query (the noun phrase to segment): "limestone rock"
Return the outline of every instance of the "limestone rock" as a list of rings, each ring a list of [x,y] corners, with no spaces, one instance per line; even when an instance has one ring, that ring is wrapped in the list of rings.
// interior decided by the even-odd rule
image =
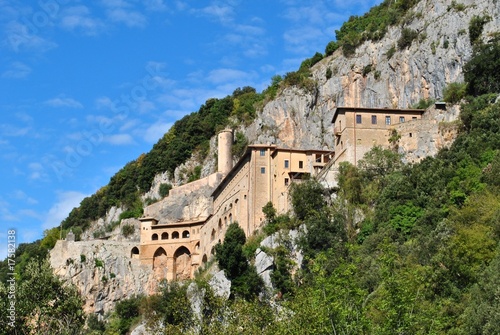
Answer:
[[[230,295],[231,283],[226,277],[223,270],[221,270],[213,275],[213,277],[209,280],[209,284],[213,291],[215,295],[221,297],[225,299],[228,299]]]

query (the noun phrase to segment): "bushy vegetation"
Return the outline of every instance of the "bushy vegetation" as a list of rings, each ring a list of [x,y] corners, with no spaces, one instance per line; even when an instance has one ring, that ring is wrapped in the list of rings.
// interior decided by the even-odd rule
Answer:
[[[344,23],[340,29],[336,31],[336,42],[342,49],[345,56],[353,55],[357,47],[366,40],[379,40],[384,37],[389,27],[397,24],[402,23],[408,10],[418,3],[420,0],[402,1],[396,1],[384,0],[381,4],[370,9],[370,11],[362,16],[351,16],[348,21]]]

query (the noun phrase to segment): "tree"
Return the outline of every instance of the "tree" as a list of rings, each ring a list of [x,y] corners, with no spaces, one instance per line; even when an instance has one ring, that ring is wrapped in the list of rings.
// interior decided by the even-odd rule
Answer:
[[[316,180],[311,179],[298,183],[293,183],[291,186],[290,196],[295,215],[299,220],[303,220],[310,215],[314,215],[326,205],[325,194],[325,190],[321,184]]]
[[[464,79],[467,84],[467,92],[474,96],[490,93],[496,93],[500,92],[500,40],[496,40],[491,43],[477,47],[474,52],[473,56],[464,67]]]
[[[244,232],[241,228],[238,223],[234,222],[228,226],[223,244],[216,244],[216,259],[228,278],[232,281],[231,289],[233,296],[240,296],[246,299],[251,299],[257,295],[261,290],[262,282],[254,267],[250,265],[243,252],[243,246],[247,240]]]
[[[27,264],[23,278],[16,288],[15,296],[16,308],[15,328],[18,334],[80,334],[84,323],[83,302],[75,287],[63,283],[58,277],[54,275],[47,259],[42,261],[32,260]],[[12,334],[12,328],[8,324],[7,313],[2,313],[0,320],[0,334]],[[0,301],[7,301],[6,290],[2,283],[0,287]]]

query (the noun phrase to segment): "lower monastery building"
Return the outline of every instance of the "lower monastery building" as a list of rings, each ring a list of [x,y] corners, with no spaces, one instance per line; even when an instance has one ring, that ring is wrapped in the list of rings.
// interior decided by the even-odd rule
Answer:
[[[412,110],[361,108],[336,108],[332,121],[335,138],[335,150],[305,150],[281,148],[274,145],[265,145],[261,144],[249,145],[243,157],[233,166],[231,150],[233,135],[232,130],[223,130],[218,136],[218,172],[197,181],[172,189],[169,197],[181,196],[191,192],[195,192],[203,187],[211,187],[212,193],[208,201],[210,205],[207,214],[178,220],[174,222],[164,222],[150,215],[147,207],[144,216],[141,220],[140,245],[132,250],[132,256],[140,259],[142,263],[152,266],[158,277],[169,280],[181,280],[193,277],[195,270],[209,259],[214,253],[214,248],[217,243],[222,242],[228,225],[236,221],[249,237],[264,224],[265,218],[262,209],[268,202],[272,202],[278,213],[286,213],[289,209],[289,188],[292,183],[300,180],[305,176],[316,176],[323,171],[346,161],[356,164],[359,159],[375,145],[389,147],[390,132],[395,125],[409,121],[414,122],[421,119],[424,110]]]

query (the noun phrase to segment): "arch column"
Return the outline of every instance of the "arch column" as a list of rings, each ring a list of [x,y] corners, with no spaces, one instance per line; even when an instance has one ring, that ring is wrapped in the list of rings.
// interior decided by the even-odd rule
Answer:
[[[175,269],[174,262],[175,260],[173,256],[167,256],[167,274],[166,278],[168,282],[175,280],[175,272],[174,274]]]

